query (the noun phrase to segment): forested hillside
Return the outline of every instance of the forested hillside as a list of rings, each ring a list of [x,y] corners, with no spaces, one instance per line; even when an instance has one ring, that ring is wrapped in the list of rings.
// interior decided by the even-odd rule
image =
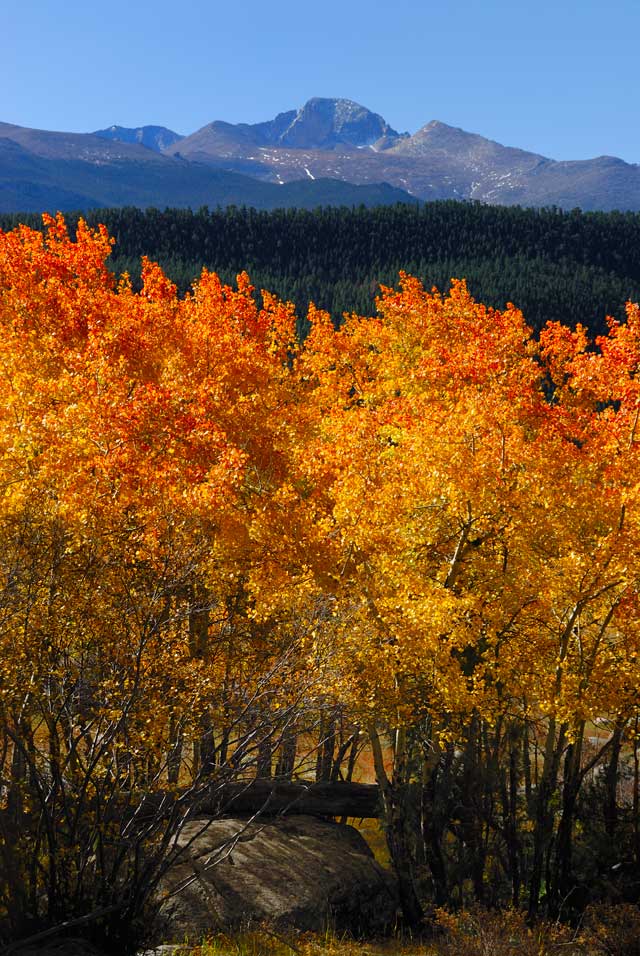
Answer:
[[[204,266],[216,271],[226,282],[246,268],[254,285],[295,303],[299,314],[304,315],[310,300],[340,320],[343,312],[371,313],[380,283],[394,284],[401,269],[419,277],[428,285],[447,290],[451,277],[465,277],[473,296],[500,309],[510,300],[523,310],[529,323],[538,330],[547,321],[582,322],[592,330],[603,331],[605,314],[623,318],[625,301],[640,299],[640,213],[565,213],[558,209],[534,210],[445,201],[413,206],[275,210],[271,212],[234,208],[213,211],[116,209],[93,211],[86,216],[91,226],[103,221],[116,241],[109,265],[116,272],[128,271],[139,282],[140,258],[143,253],[159,263],[184,294]],[[39,216],[0,216],[0,226],[6,230],[21,221],[40,229]]]

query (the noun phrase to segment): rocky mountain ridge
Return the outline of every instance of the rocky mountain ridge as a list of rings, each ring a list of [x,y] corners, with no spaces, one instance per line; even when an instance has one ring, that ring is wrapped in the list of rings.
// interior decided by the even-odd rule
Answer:
[[[44,200],[66,210],[74,202],[86,205],[186,205],[238,203],[273,208],[273,199],[260,200],[260,188],[297,183],[288,202],[284,191],[275,202],[284,205],[351,201],[347,185],[361,187],[362,202],[446,199],[472,200],[503,205],[579,207],[585,210],[640,210],[640,166],[607,156],[578,161],[556,161],[542,155],[507,146],[434,119],[413,134],[396,132],[383,117],[350,100],[314,97],[299,109],[286,111],[263,123],[237,124],[216,120],[185,137],[162,126],[121,127],[116,125],[92,134],[49,132],[0,123],[0,210],[36,209]],[[318,186],[319,181],[332,183],[330,187]],[[386,199],[379,200],[382,183]]]
[[[137,143],[157,152],[163,152],[185,137],[163,126],[149,125],[134,128],[130,128],[114,125],[106,129],[95,131],[93,135],[109,140],[130,143]]]
[[[268,181],[282,183],[296,179],[329,177],[360,184],[385,181],[422,200],[456,198],[506,205],[580,207],[584,209],[640,209],[640,167],[612,157],[601,157],[591,160],[560,162],[538,154],[501,144],[434,119],[412,135],[396,133],[382,117],[350,101],[313,98],[299,110],[281,114],[271,123],[279,123],[277,136],[265,136],[262,131],[275,129],[270,123],[250,125],[213,122],[168,148],[167,154],[243,173]]]

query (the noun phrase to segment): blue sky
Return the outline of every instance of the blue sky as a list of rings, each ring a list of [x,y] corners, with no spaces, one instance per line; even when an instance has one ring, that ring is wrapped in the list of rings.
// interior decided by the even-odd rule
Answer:
[[[216,0],[157,0],[108,0],[3,0],[3,53],[0,63],[0,120],[26,126],[86,132],[116,123],[127,126],[157,123],[188,134],[212,120],[256,122],[301,105],[312,96],[345,96],[381,113],[394,128],[414,132],[432,118],[559,159],[584,158],[607,153],[640,163],[640,69],[636,58],[640,27],[640,0],[514,0],[416,0],[377,4],[353,0],[269,0],[220,3]]]

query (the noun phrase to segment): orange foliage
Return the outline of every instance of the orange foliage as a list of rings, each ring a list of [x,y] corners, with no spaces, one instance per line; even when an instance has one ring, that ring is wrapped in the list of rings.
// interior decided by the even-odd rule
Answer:
[[[577,736],[588,718],[636,714],[640,641],[639,581],[640,313],[636,305],[593,346],[583,329],[548,325],[537,342],[515,306],[493,311],[475,302],[461,281],[445,297],[402,274],[399,289],[382,288],[375,319],[349,315],[336,331],[328,315],[310,308],[310,336],[298,344],[292,307],[264,292],[260,309],[244,273],[233,290],[207,270],[184,300],[155,263],[143,262],[143,291],[135,294],[126,276],[117,286],[105,264],[112,240],[80,222],[73,241],[61,217],[46,219],[46,236],[23,227],[0,237],[0,472],[1,723],[10,738],[20,725],[75,739],[89,724],[126,711],[127,733],[105,757],[147,783],[150,760],[164,767],[179,728],[198,741],[204,720],[232,723],[237,710],[266,692],[273,713],[308,687],[337,702],[359,723],[403,728],[427,716],[444,736],[470,716],[539,715]]]
[[[445,298],[403,274],[399,290],[382,289],[378,319],[349,316],[337,332],[326,314],[310,310],[311,333],[301,348],[296,342],[293,309],[265,293],[259,310],[246,274],[232,290],[207,271],[184,301],[156,264],[144,261],[142,293],[134,294],[126,278],[116,287],[104,263],[112,243],[103,229],[93,233],[81,222],[72,242],[60,217],[47,220],[47,237],[23,227],[0,237],[1,303],[3,520],[13,535],[20,520],[62,528],[63,550],[133,574],[174,576],[171,601],[197,582],[221,609],[242,581],[249,619],[262,622],[295,612],[310,622],[318,618],[311,659],[327,663],[335,692],[356,712],[408,718],[427,709],[448,720],[475,707],[490,715],[518,700],[571,720],[613,710],[636,678],[637,612],[637,449],[639,333],[638,308],[591,348],[584,331],[549,325],[536,344],[518,309],[492,310],[474,302],[462,281]],[[90,609],[94,637],[110,615],[95,598]],[[7,629],[4,647],[14,646],[15,632]],[[76,595],[65,612],[77,617]]]

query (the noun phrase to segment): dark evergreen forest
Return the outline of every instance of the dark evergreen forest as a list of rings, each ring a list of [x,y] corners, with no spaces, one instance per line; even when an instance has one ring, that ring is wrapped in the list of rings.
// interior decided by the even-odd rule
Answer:
[[[442,200],[418,206],[298,209],[265,212],[248,208],[140,210],[132,207],[91,211],[84,216],[92,226],[102,221],[116,240],[111,262],[115,273],[127,271],[138,284],[142,254],[158,261],[184,293],[204,266],[219,273],[224,281],[233,282],[238,271],[247,270],[257,290],[264,288],[296,304],[303,334],[308,301],[331,312],[337,323],[344,312],[372,313],[379,284],[395,285],[401,269],[446,292],[451,277],[466,277],[472,294],[482,302],[502,309],[508,300],[522,309],[529,323],[538,329],[548,320],[585,324],[595,333],[604,330],[607,313],[622,319],[625,301],[640,299],[640,213],[570,213],[554,208],[536,210]],[[0,227],[6,230],[21,222],[41,227],[38,215],[0,215]],[[71,226],[80,214],[68,214]]]

